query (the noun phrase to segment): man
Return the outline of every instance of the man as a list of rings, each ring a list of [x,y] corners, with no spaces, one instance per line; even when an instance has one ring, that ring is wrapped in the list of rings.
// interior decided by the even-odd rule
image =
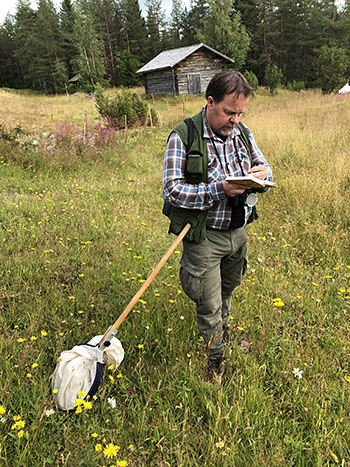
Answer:
[[[230,70],[217,73],[211,80],[206,91],[206,105],[200,113],[193,117],[194,133],[192,148],[187,148],[190,131],[183,122],[170,134],[164,158],[163,187],[163,197],[170,207],[171,232],[177,233],[188,221],[193,226],[183,243],[183,255],[181,261],[180,277],[183,290],[196,304],[198,333],[203,339],[208,354],[207,380],[220,384],[224,369],[223,345],[227,339],[230,307],[233,290],[241,283],[247,264],[247,238],[245,225],[252,220],[253,208],[247,205],[245,193],[249,187],[225,181],[227,177],[251,174],[259,179],[272,181],[272,170],[257,146],[253,136],[247,127],[237,127],[254,90],[240,73]],[[243,132],[249,140],[249,149],[245,146]]]

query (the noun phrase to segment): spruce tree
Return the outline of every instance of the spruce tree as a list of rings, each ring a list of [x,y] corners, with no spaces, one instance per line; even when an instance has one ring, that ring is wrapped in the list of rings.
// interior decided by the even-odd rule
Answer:
[[[250,39],[248,34],[244,26],[241,21],[240,13],[233,10],[231,0],[209,0],[210,13],[204,20],[203,32],[196,35],[200,42],[203,42],[231,58],[235,60],[235,69],[241,70],[246,60]]]
[[[138,60],[144,64],[148,59],[147,46],[147,35],[146,22],[142,14],[138,0],[122,0],[120,3],[120,8],[122,20],[122,27],[121,31],[122,33],[123,47]]]

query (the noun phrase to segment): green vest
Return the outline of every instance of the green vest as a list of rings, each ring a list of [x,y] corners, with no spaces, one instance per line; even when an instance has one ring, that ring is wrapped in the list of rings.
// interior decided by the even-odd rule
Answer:
[[[185,121],[179,124],[173,131],[179,135],[186,148],[186,154],[185,177],[186,182],[191,184],[208,183],[208,154],[207,139],[203,137],[203,120],[202,111],[192,117],[193,125],[193,140],[189,147],[189,131]],[[207,210],[194,210],[177,207],[169,205],[167,214],[170,219],[169,233],[173,233],[178,236],[187,223],[191,223],[191,228],[185,237],[186,240],[200,243],[206,238],[206,230]],[[253,166],[249,140],[244,127],[240,124],[238,124],[241,134],[242,141],[248,152],[252,164]],[[255,208],[254,211],[251,221],[257,217]]]
[[[193,142],[187,152],[186,158],[185,175],[185,179],[187,183],[196,184],[203,182],[208,183],[208,155],[207,140],[203,138],[203,123],[202,112],[201,112],[192,117],[194,129]],[[171,206],[169,214],[170,221],[169,233],[173,233],[178,236],[187,223],[191,223],[191,228],[185,237],[186,240],[200,243],[206,238],[206,228],[207,210],[194,210]],[[180,137],[186,147],[188,143],[188,128],[185,122],[181,122],[174,130]]]

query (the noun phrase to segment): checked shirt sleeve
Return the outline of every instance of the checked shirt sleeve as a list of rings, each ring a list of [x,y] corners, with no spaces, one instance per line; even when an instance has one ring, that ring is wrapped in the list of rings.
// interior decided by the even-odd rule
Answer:
[[[173,205],[182,208],[202,210],[208,210],[218,201],[225,199],[225,194],[222,182],[219,181],[210,183],[188,184],[185,179],[185,173],[186,153],[185,148],[178,134],[173,131],[169,138],[164,158],[163,177],[163,197]]]

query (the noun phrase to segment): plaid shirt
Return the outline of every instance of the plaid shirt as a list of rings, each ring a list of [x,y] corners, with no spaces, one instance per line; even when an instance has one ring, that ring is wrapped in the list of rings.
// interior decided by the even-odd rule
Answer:
[[[251,167],[249,155],[244,145],[239,137],[240,131],[236,126],[232,135],[223,140],[213,132],[205,117],[205,107],[203,112],[203,137],[207,139],[208,149],[208,183],[188,184],[185,180],[185,172],[186,152],[185,147],[177,133],[172,132],[169,138],[164,158],[163,185],[163,195],[172,205],[187,209],[208,210],[207,227],[219,230],[228,230],[230,224],[232,211],[225,194],[222,181],[228,176],[238,176],[245,175]],[[257,146],[252,133],[248,130],[250,140],[252,148],[252,159],[255,165],[266,165],[268,169],[267,179],[272,181],[272,169]],[[252,208],[245,206],[245,216],[246,223],[251,213]],[[242,174],[241,166],[244,173]]]

